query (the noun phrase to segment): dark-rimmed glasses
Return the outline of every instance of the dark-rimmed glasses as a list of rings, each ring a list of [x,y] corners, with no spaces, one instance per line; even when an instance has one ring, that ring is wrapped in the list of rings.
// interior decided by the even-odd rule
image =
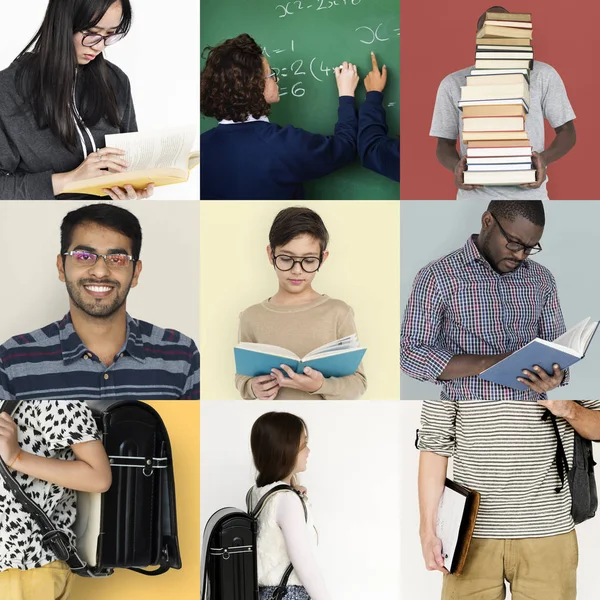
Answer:
[[[272,67],[270,75],[266,76],[265,79],[273,78],[273,80],[276,84],[279,80],[279,72],[277,69],[273,69]]]
[[[490,212],[491,216],[493,217],[501,232],[507,241],[506,248],[513,252],[517,252],[524,251],[525,254],[528,255],[536,254],[542,251],[542,247],[539,243],[534,246],[528,246],[519,242],[517,242],[511,239],[502,227],[496,216]]]
[[[99,257],[103,258],[107,267],[111,269],[127,269],[131,263],[136,261],[133,257],[129,255],[117,253],[111,254],[103,254],[80,250],[76,250],[63,253],[66,256],[70,256],[78,266],[90,267],[96,264]]]
[[[97,45],[100,41],[104,40],[105,46],[109,46],[114,44],[121,40],[126,35],[121,33],[112,33],[107,35],[103,35],[96,33],[82,32],[83,35],[82,40],[82,45],[87,47],[91,47]]]
[[[281,271],[289,271],[293,269],[296,264],[300,264],[302,270],[307,273],[311,273],[315,272],[319,269],[322,262],[322,257],[304,257],[300,259],[296,259],[288,255],[280,254],[282,255],[274,255],[274,263],[277,269]]]

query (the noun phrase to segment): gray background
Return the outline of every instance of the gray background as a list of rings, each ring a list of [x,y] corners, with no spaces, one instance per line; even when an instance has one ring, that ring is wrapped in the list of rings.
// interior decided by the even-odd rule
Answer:
[[[600,255],[600,202],[586,201],[545,201],[546,224],[541,243],[543,251],[532,258],[552,271],[556,281],[567,330],[585,318],[600,319],[600,276],[598,259]],[[429,262],[463,246],[471,233],[480,233],[481,217],[488,204],[479,200],[461,200],[457,201],[401,201],[401,312],[403,320],[407,301],[417,272]],[[584,359],[571,368],[571,381],[569,385],[549,393],[549,399],[587,399],[600,397],[600,386],[597,375],[600,368],[600,330],[594,338]],[[420,382],[401,373],[401,398],[409,400],[439,398],[441,386]]]

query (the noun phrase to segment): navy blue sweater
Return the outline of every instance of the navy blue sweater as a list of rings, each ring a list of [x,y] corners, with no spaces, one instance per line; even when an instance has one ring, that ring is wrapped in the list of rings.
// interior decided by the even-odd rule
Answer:
[[[383,107],[383,93],[376,91],[366,93],[366,99],[361,106],[359,111],[358,140],[358,150],[363,166],[396,181],[400,182],[400,148],[399,139],[387,137],[387,128],[385,111]]]
[[[302,183],[325,176],[352,161],[356,152],[357,120],[353,97],[343,95],[339,100],[338,117],[334,135],[313,134],[289,125],[284,127],[269,122],[261,121],[227,125],[219,125],[201,135],[201,199],[302,199],[304,195]]]

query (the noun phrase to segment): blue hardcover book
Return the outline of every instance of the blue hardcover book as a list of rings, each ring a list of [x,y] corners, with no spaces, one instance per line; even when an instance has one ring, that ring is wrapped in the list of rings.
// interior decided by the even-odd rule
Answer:
[[[273,368],[281,369],[280,365],[285,364],[298,373],[302,373],[307,366],[319,371],[326,377],[342,377],[355,373],[367,349],[359,347],[357,336],[354,334],[320,347],[312,351],[304,357],[299,357],[292,352],[282,347],[264,344],[243,342],[237,345],[234,349],[236,368],[236,373],[251,377],[269,374]]]
[[[478,377],[517,390],[529,390],[526,385],[518,381],[516,377],[525,377],[522,372],[524,369],[534,372],[533,367],[537,365],[545,370],[549,374],[553,372],[553,365],[558,364],[562,371],[583,358],[598,326],[598,322],[592,322],[590,317],[583,321],[552,342],[537,338],[501,361],[481,373]]]

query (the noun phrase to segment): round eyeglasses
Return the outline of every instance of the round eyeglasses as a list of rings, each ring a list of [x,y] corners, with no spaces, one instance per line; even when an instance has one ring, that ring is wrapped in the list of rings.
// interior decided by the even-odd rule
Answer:
[[[293,269],[296,264],[300,264],[302,270],[308,273],[316,272],[319,268],[322,262],[322,257],[304,257],[301,259],[296,259],[288,255],[278,255],[274,257],[274,262],[277,269],[281,271],[289,271]]]
[[[124,254],[114,253],[116,254],[104,254],[88,252],[88,251],[77,250],[75,251],[65,252],[64,255],[72,257],[77,266],[90,267],[96,264],[99,257],[103,258],[108,268],[113,269],[127,269],[131,263],[135,261],[132,256]]]
[[[279,80],[279,71],[276,69],[272,69],[272,71],[269,75],[264,78],[266,79],[273,78],[273,80],[276,84]]]
[[[97,34],[97,33],[82,32],[83,34],[82,41],[82,45],[86,47],[90,47],[94,46],[104,39],[104,46],[109,46],[114,44],[121,40],[126,35],[121,33],[114,33],[106,35]]]

